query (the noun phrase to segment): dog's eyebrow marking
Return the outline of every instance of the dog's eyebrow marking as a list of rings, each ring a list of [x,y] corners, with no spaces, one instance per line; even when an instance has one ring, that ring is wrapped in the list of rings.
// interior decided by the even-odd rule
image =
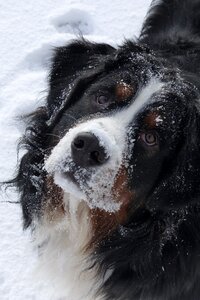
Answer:
[[[124,82],[121,82],[117,83],[117,84],[115,88],[116,97],[117,102],[125,101],[126,100],[135,93],[135,91],[134,86],[132,86]]]
[[[153,101],[152,96],[157,92],[161,90],[161,88],[165,85],[158,78],[154,78],[144,87],[136,98],[130,106],[119,112],[117,112],[113,118],[117,118],[118,122],[122,124],[123,124],[124,127],[127,127],[134,118],[151,100]]]
[[[148,113],[144,119],[144,124],[148,126],[150,128],[156,128],[154,127],[158,126],[159,123],[162,122],[162,119],[159,112],[158,111],[155,111]]]

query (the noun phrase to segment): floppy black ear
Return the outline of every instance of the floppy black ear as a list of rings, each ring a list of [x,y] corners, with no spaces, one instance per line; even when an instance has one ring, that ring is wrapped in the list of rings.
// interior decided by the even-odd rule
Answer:
[[[200,26],[199,20],[200,14],[200,5],[199,1],[193,0],[184,0],[184,6],[182,0],[164,0],[160,1],[154,0],[152,2],[145,21],[143,25],[140,37],[140,41],[141,41],[156,48],[160,48],[164,50],[163,45],[168,44],[168,48],[171,44],[178,45],[179,41],[183,41],[184,40],[192,42],[192,41],[197,40],[197,35],[199,38]]]
[[[53,58],[52,67],[49,78],[50,89],[49,96],[47,100],[48,109],[51,116],[52,112],[62,104],[62,93],[65,94],[71,89],[71,85],[75,79],[87,71],[95,68],[102,60],[106,56],[114,52],[116,50],[108,44],[104,44],[92,43],[87,41],[83,40],[76,40],[66,46],[57,48],[55,51],[55,54]]]
[[[182,134],[180,131],[180,137],[179,146],[174,156],[169,160],[165,166],[164,175],[162,173],[161,179],[158,186],[155,191],[154,197],[157,204],[163,208],[166,207],[167,209],[171,208],[190,207],[188,206],[193,205],[199,201],[200,193],[200,112],[198,108],[199,104],[193,102],[193,99],[190,99],[184,121],[182,129]]]
[[[182,158],[185,166],[185,170],[187,175],[187,187],[188,193],[193,194],[194,199],[197,195],[199,199],[200,193],[200,105],[199,100],[195,102],[197,103],[192,103],[191,107],[189,107],[189,111],[190,115],[188,116],[188,120],[187,124],[185,128],[186,141],[184,149],[183,158]]]

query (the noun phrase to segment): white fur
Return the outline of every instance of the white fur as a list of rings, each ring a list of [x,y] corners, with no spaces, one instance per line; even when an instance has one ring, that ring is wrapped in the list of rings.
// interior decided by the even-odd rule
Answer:
[[[83,249],[91,239],[92,234],[92,230],[88,213],[88,207],[85,202],[82,202],[65,194],[66,212],[67,210],[65,217],[58,223],[50,223],[46,220],[43,220],[41,224],[37,224],[35,232],[35,242],[36,246],[40,245],[39,250],[39,264],[37,270],[36,275],[42,279],[45,278],[45,282],[49,280],[54,290],[53,300],[60,296],[62,300],[102,300],[104,295],[96,297],[95,294],[98,288],[104,279],[97,276],[96,268],[89,269],[91,261],[90,259],[90,251],[84,253]]]

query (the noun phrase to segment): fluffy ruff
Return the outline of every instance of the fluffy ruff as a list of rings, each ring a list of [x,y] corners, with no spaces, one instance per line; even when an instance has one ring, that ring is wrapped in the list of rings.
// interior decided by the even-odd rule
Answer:
[[[126,41],[118,50],[106,44],[97,44],[82,40],[74,41],[67,45],[56,49],[49,77],[49,92],[45,106],[38,108],[27,120],[27,128],[22,142],[27,151],[21,160],[17,177],[11,182],[17,186],[20,193],[25,228],[31,227],[39,253],[40,268],[56,286],[57,294],[71,300],[83,299],[88,300],[197,300],[200,296],[200,203],[200,112],[199,108],[200,90],[199,70],[200,62],[200,22],[200,0],[162,0],[153,1],[139,37],[137,41]]]

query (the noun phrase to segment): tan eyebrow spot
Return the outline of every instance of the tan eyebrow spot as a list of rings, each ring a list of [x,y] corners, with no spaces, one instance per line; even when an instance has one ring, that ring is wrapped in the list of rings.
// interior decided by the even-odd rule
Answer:
[[[119,102],[127,100],[128,98],[134,94],[134,89],[133,87],[129,85],[124,82],[121,82],[116,85],[116,91],[115,89],[117,100],[118,102],[119,100]]]
[[[144,119],[144,123],[150,128],[155,128],[161,120],[160,118],[160,114],[157,112],[156,111],[152,112],[148,113],[148,114]]]

